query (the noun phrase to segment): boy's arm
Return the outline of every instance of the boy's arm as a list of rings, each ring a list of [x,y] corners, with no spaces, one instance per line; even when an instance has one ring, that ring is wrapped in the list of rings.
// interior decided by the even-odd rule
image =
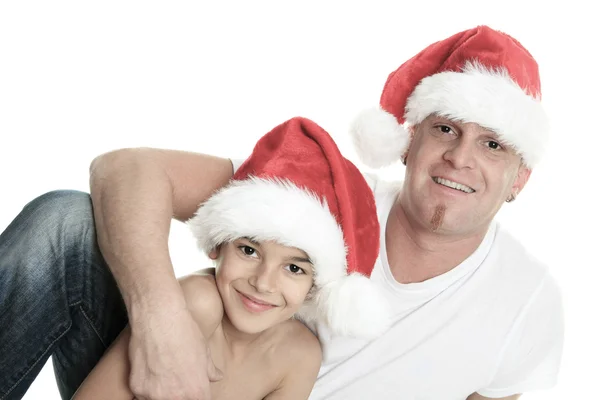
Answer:
[[[192,216],[197,207],[216,190],[227,183],[233,172],[230,160],[200,154],[152,149],[126,149],[105,154],[95,159],[90,168],[90,185],[99,246],[120,288],[128,311],[131,328],[130,354],[132,380],[130,385],[137,396],[154,399],[157,393],[183,391],[183,398],[208,399],[210,395],[207,374],[211,372],[203,336],[186,306],[185,299],[174,273],[168,250],[168,238],[171,219],[185,220]]]
[[[71,400],[101,400],[105,399],[120,400],[130,400],[134,398],[134,394],[130,391],[128,383],[129,377],[129,364],[127,352],[130,336],[130,328],[126,327],[84,381]]]
[[[288,353],[291,356],[286,360],[288,368],[287,372],[277,389],[265,397],[265,400],[304,400],[308,399],[317,377],[321,365],[322,357],[322,351],[318,340],[310,331],[306,330],[300,338],[293,340]]]
[[[214,274],[214,269],[210,269],[184,276],[178,280],[182,289],[187,306],[193,318],[199,326],[203,336],[207,339],[212,336],[215,330],[222,321],[224,314],[224,310],[223,303],[216,285]]]

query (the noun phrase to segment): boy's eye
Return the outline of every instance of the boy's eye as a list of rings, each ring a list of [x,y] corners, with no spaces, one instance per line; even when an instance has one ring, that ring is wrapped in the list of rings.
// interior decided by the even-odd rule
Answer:
[[[301,268],[296,265],[292,264],[290,264],[285,268],[287,269],[294,274],[305,274],[305,271]]]
[[[243,245],[238,247],[244,254],[248,256],[252,256],[255,255],[256,251],[255,249],[251,247],[246,245]]]

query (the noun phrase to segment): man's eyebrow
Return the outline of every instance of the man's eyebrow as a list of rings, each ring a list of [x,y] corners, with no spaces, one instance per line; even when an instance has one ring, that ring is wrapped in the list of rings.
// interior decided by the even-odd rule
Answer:
[[[511,145],[504,140],[500,135],[493,131],[489,130],[488,129],[488,133],[484,136],[487,136],[488,138],[493,140],[499,143],[505,147],[512,147],[512,145]]]
[[[501,137],[500,136],[496,131],[486,127],[483,127],[484,130],[486,135],[491,136],[497,138]]]

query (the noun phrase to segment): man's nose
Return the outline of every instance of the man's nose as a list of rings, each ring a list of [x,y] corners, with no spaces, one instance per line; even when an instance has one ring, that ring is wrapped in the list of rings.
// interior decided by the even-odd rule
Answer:
[[[475,145],[472,141],[466,140],[464,136],[448,144],[450,146],[443,155],[444,160],[450,163],[455,169],[472,168],[475,166],[475,152],[476,150]]]

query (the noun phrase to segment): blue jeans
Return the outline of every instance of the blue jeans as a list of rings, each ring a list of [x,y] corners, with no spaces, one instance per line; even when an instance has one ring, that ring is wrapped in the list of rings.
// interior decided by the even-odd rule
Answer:
[[[43,195],[30,202],[0,236],[0,400],[21,399],[49,357],[53,357],[54,370],[59,390],[63,399],[70,399],[78,387],[127,323],[126,309],[116,283],[99,250],[96,239],[91,200],[88,194],[72,191],[55,191]]]

